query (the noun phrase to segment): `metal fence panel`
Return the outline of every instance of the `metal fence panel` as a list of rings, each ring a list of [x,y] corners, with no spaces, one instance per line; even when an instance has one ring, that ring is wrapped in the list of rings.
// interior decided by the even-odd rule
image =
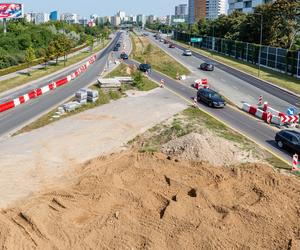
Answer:
[[[242,42],[238,41],[234,41],[215,37],[206,36],[202,38],[202,42],[200,43],[193,44],[193,46],[210,50],[214,50],[216,52],[233,57],[240,60],[246,61],[252,64],[258,65],[259,59],[259,45]],[[268,46],[261,46],[261,56],[260,61],[262,66],[275,70],[291,74],[300,78],[300,51],[289,51],[285,49],[281,48],[277,48]],[[175,30],[174,35],[175,39],[186,43],[190,42],[191,34],[176,32]],[[201,37],[199,36],[192,36],[195,37]]]

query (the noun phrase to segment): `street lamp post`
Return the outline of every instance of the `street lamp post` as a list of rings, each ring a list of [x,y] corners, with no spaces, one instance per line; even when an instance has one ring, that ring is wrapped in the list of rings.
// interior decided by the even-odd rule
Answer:
[[[261,17],[260,28],[260,44],[259,53],[258,68],[258,77],[260,77],[261,61],[262,48],[262,44],[263,28],[263,15],[260,13],[252,13],[255,15],[259,15]]]
[[[213,53],[215,50],[215,26],[214,25],[212,26],[213,30],[212,43],[212,53],[211,54],[213,59]]]

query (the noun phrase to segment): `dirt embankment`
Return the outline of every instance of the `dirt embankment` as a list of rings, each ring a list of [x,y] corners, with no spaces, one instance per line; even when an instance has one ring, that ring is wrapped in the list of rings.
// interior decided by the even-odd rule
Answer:
[[[223,138],[217,136],[208,130],[201,134],[197,133],[191,133],[181,137],[172,140],[165,144],[161,148],[162,152],[172,157],[176,157],[185,160],[198,161],[196,162],[202,161],[207,162],[216,166],[225,166],[239,164],[249,162],[256,162],[260,160],[256,157],[253,156],[251,151],[242,150],[239,146],[234,143]]]
[[[16,207],[1,212],[0,219],[0,247],[10,249],[300,249],[300,184],[296,179],[279,174],[266,165],[253,164],[231,167],[213,167],[206,163],[186,162],[175,159],[169,161],[166,155],[158,153],[146,153],[142,154],[130,151],[119,154],[100,158],[91,161],[77,171],[78,175],[65,185],[46,192]]]

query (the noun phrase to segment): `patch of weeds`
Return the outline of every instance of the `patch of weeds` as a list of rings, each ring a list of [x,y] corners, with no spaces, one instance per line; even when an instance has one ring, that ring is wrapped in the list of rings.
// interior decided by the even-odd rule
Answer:
[[[123,96],[122,95],[120,91],[117,91],[109,90],[108,94],[110,98],[110,99],[115,100],[119,99]]]
[[[182,127],[182,122],[181,124],[180,120],[176,119],[174,119],[172,123],[171,130],[177,137],[180,137],[186,134],[186,130]]]
[[[300,178],[300,171],[296,171],[293,173],[296,177]]]
[[[151,153],[160,151],[159,150],[159,147],[156,145],[152,145],[146,144],[146,145],[142,147],[139,151],[140,153],[144,153],[149,152]]]
[[[291,170],[291,166],[287,164],[279,159],[273,156],[271,157],[266,159],[266,160],[268,163],[276,168],[280,169]]]

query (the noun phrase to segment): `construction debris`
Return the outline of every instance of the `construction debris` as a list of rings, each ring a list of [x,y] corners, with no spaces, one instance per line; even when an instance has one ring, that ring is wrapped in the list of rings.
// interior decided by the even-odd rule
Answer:
[[[106,79],[104,78],[99,78],[98,81],[100,88],[105,89],[117,89],[121,88],[121,81],[117,80],[119,79],[111,78]]]

